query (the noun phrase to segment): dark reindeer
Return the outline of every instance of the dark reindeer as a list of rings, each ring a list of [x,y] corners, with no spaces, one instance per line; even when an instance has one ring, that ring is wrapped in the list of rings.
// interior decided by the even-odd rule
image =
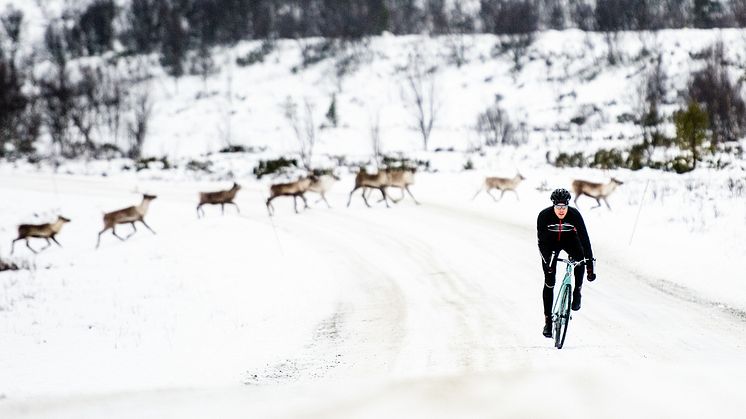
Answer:
[[[224,208],[226,204],[234,205],[240,214],[240,210],[237,204],[233,201],[237,193],[241,188],[241,186],[234,182],[233,186],[229,189],[215,192],[199,192],[199,203],[196,208],[198,217],[204,216],[204,210],[202,209],[202,205],[209,204],[215,205],[219,204],[221,207],[221,214],[224,214]]]
[[[274,212],[274,208],[271,203],[275,198],[282,196],[292,196],[294,200],[294,208],[296,213],[298,213],[297,204],[297,198],[300,197],[304,203],[304,208],[309,208],[304,194],[309,188],[312,182],[316,178],[312,176],[310,177],[304,177],[294,182],[275,184],[271,185],[270,190],[270,197],[266,200],[266,205],[270,216],[272,216]]]
[[[39,253],[29,245],[29,238],[41,238],[46,239],[47,245],[38,251],[42,251],[51,246],[50,240],[62,247],[55,237],[60,231],[63,225],[71,221],[71,220],[60,215],[55,222],[35,225],[31,224],[22,224],[18,226],[18,237],[12,241],[11,254],[13,254],[15,242],[19,240],[25,239],[27,248],[28,247],[34,254]]]

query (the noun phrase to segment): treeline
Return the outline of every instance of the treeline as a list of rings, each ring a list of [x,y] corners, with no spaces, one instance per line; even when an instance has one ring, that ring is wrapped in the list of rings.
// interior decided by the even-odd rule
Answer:
[[[152,103],[145,83],[156,59],[172,77],[195,73],[205,76],[216,70],[210,50],[217,46],[228,46],[243,40],[266,40],[261,49],[236,60],[240,66],[262,59],[277,38],[323,37],[329,40],[354,41],[388,31],[396,35],[427,33],[441,35],[484,33],[515,35],[516,61],[520,61],[521,42],[529,42],[537,30],[574,28],[611,33],[619,31],[690,27],[704,28],[746,26],[746,0],[484,0],[467,2],[440,0],[133,0],[120,7],[115,0],[91,0],[76,8],[69,8],[47,24],[43,45],[29,55],[22,46],[23,13],[10,8],[0,12],[0,157],[34,156],[36,141],[43,132],[52,140],[53,150],[63,157],[89,155],[94,157],[125,156],[138,158],[147,134]],[[715,144],[743,136],[742,98],[715,59],[706,73],[694,75],[689,97],[706,107]],[[476,128],[486,137],[485,144],[520,142],[520,136],[497,104],[480,115]],[[655,141],[662,118],[657,112],[661,104],[661,81],[653,78],[644,99],[647,114],[637,117],[652,145]],[[434,118],[419,116],[425,148]],[[85,57],[102,57],[92,61]]]
[[[242,40],[316,37],[352,39],[382,34],[385,30],[396,35],[415,34],[483,33],[506,34],[526,33],[539,30],[577,28],[586,31],[654,30],[685,27],[704,28],[746,26],[746,0],[481,0],[477,3],[440,0],[132,0],[122,9],[118,9],[114,0],[92,0],[81,10],[69,9],[52,25],[61,31],[72,56],[97,55],[112,49],[116,42],[134,54],[160,52],[166,62],[189,50],[229,44]]]

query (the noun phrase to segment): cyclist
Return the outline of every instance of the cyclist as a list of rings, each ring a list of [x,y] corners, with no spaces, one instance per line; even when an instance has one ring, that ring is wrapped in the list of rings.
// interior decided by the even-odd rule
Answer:
[[[588,281],[593,281],[596,277],[592,260],[593,256],[591,245],[586,227],[580,212],[575,208],[569,207],[570,193],[565,189],[560,188],[553,191],[550,198],[553,204],[539,213],[537,220],[538,247],[542,258],[542,268],[544,273],[543,304],[545,319],[545,325],[543,331],[545,337],[552,338],[552,320],[551,315],[553,300],[553,288],[555,284],[557,257],[560,251],[564,250],[572,260],[578,260],[587,259],[585,266],[588,274]],[[575,283],[572,299],[572,310],[576,311],[580,309],[581,303],[581,291],[584,273],[583,265],[579,265],[574,269]]]

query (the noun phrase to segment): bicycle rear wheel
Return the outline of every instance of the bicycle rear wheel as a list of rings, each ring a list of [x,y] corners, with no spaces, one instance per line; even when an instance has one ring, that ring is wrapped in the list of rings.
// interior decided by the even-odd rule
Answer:
[[[561,349],[564,343],[568,326],[569,325],[571,305],[571,286],[566,284],[562,286],[559,294],[558,307],[558,311],[554,325],[555,347]]]

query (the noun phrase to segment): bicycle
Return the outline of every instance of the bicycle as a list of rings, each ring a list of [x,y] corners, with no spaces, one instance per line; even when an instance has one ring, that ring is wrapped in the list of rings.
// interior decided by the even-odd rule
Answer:
[[[571,317],[572,287],[572,278],[574,278],[574,268],[585,263],[586,259],[575,261],[571,259],[556,258],[557,262],[562,262],[566,264],[566,268],[564,277],[558,292],[558,296],[555,302],[552,315],[554,342],[557,349],[562,349]],[[550,261],[550,266],[552,265],[552,261]],[[553,256],[555,258],[556,252]]]

